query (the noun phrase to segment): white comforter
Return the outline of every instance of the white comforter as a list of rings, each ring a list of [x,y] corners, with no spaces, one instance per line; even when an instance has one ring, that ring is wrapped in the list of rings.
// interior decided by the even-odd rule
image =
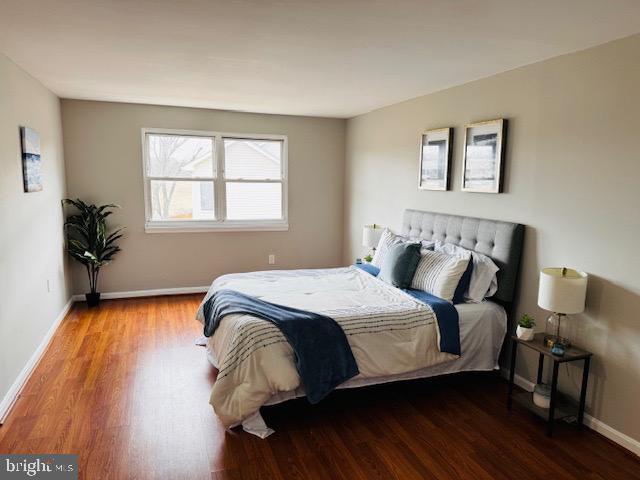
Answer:
[[[267,301],[323,314],[335,319],[345,332],[361,373],[355,378],[374,378],[410,372],[457,358],[452,354],[440,352],[437,321],[431,308],[401,291],[354,267],[332,269],[273,271],[226,275],[214,281],[203,303],[218,289],[230,289],[242,292]],[[277,393],[296,390],[300,385],[300,379],[294,365],[292,348],[277,327],[268,322],[249,315],[229,315],[223,319],[211,340],[219,372],[209,401],[225,426],[234,426],[254,414]],[[202,304],[196,316],[199,321],[203,321]]]

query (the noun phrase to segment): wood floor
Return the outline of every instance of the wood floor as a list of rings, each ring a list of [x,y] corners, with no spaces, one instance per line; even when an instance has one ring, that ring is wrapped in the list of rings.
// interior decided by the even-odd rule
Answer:
[[[509,414],[505,407],[506,384],[494,374],[462,375],[337,392],[315,407],[302,400],[263,409],[266,420],[277,432],[264,441],[240,431],[226,432],[207,403],[216,374],[205,358],[204,348],[192,344],[201,331],[193,316],[201,296],[184,296],[105,301],[99,309],[89,310],[82,304],[76,305],[60,327],[49,348],[0,431],[0,453],[79,453],[80,478],[87,479],[392,479],[640,479],[640,459],[589,430],[579,432],[569,425],[559,425],[553,440],[544,436],[543,422],[517,407]]]

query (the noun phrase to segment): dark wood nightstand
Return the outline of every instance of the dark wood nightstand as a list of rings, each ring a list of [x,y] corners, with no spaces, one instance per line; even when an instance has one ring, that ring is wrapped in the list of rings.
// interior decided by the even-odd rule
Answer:
[[[524,341],[512,335],[511,367],[509,379],[507,407],[511,410],[513,400],[529,409],[536,414],[547,420],[547,435],[552,436],[555,420],[577,415],[577,422],[580,429],[583,425],[584,411],[590,363],[592,353],[575,347],[567,348],[564,356],[558,356],[551,353],[551,349],[544,345],[544,333],[537,333],[532,341]],[[553,361],[553,370],[551,388],[550,408],[548,410],[539,407],[533,403],[532,394],[528,392],[521,393],[514,395],[513,391],[516,361],[518,345],[523,345],[539,353],[537,377],[537,383],[541,383],[545,356]],[[560,363],[584,360],[583,374],[580,398],[578,403],[557,391],[558,372]]]

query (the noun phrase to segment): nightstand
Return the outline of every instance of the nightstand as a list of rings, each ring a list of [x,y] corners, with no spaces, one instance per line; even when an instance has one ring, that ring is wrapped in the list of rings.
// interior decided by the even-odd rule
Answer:
[[[583,425],[584,411],[590,363],[592,353],[572,346],[566,349],[564,356],[558,356],[551,353],[551,349],[544,345],[544,333],[537,333],[531,341],[520,340],[516,336],[512,336],[511,367],[509,379],[507,407],[510,411],[514,400],[536,414],[547,420],[547,435],[552,436],[555,420],[577,415],[577,422],[580,429]],[[542,409],[533,403],[532,394],[528,392],[513,394],[514,379],[518,345],[530,348],[539,354],[537,377],[537,383],[541,383],[545,356],[553,361],[553,370],[551,388],[550,409]],[[557,386],[559,367],[561,363],[570,362],[584,360],[582,382],[579,403],[557,391]]]

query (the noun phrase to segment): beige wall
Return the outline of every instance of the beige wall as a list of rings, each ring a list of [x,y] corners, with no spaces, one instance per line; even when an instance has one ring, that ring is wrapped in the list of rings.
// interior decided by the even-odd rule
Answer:
[[[126,237],[121,242],[123,252],[102,272],[99,287],[104,292],[208,285],[216,277],[224,273],[268,269],[267,254],[276,254],[276,268],[324,267],[339,265],[342,259],[344,143],[345,120],[242,113],[212,110],[84,101],[62,100],[62,106],[69,195],[98,203],[117,203],[123,208],[112,216],[113,222],[127,227]],[[240,133],[286,134],[289,142],[289,232],[145,233],[141,148],[141,131],[143,127],[222,131]],[[74,266],[74,291],[81,294],[86,291],[85,273]]]
[[[345,192],[345,262],[364,252],[360,245],[362,224],[375,222],[398,228],[404,207],[521,222],[528,225],[518,313],[527,312],[535,316],[542,328],[546,314],[536,305],[538,272],[542,266],[572,266],[590,273],[587,310],[578,317],[577,342],[595,352],[587,409],[598,419],[640,441],[640,417],[636,410],[640,389],[640,260],[637,247],[640,236],[640,167],[638,118],[640,114],[640,36],[633,37],[526,67],[371,112],[348,121]],[[509,118],[506,178],[506,193],[498,195],[460,192],[464,123],[500,117]],[[418,191],[417,182],[419,138],[422,129],[455,126],[453,192]],[[579,369],[562,367],[562,389],[575,391],[581,375]],[[518,373],[535,381],[535,357],[529,353],[518,366]]]
[[[65,256],[63,250],[62,211],[60,201],[65,195],[65,182],[60,109],[58,98],[0,53],[0,223],[0,379],[0,403],[70,298],[69,289],[65,277]],[[19,126],[28,126],[40,132],[43,186],[42,192],[23,193]],[[46,288],[48,279],[51,292]]]

